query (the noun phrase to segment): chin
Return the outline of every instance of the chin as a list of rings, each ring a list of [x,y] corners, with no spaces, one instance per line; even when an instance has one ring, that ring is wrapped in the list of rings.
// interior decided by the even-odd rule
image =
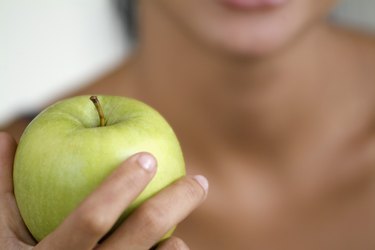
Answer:
[[[243,30],[238,26],[228,29],[225,35],[222,33],[214,34],[210,37],[206,37],[206,45],[211,47],[218,53],[225,54],[229,56],[245,59],[259,59],[270,56],[277,53],[295,41],[298,36],[299,30],[295,27],[280,27],[278,24],[264,27],[260,26],[252,28],[248,27]],[[204,38],[202,40],[204,43]]]
[[[202,23],[196,30],[197,34],[203,43],[219,52],[242,58],[260,58],[269,56],[278,52],[298,40],[300,34],[307,30],[312,23],[307,14],[302,11],[302,9],[292,5],[278,8],[251,13],[226,13],[226,15],[218,16],[216,20],[214,18],[209,22]]]
[[[173,17],[170,21],[177,25],[178,29],[191,36],[192,40],[197,41],[207,51],[214,51],[217,53],[223,53],[244,58],[255,58],[268,56],[281,50],[299,39],[300,35],[319,20],[323,18],[332,6],[333,0],[323,0],[319,1],[307,0],[283,0],[285,4],[272,8],[268,8],[245,10],[240,10],[226,7],[219,3],[221,0],[204,0],[176,1],[158,0],[164,5],[165,15]],[[191,17],[194,12],[194,18]]]

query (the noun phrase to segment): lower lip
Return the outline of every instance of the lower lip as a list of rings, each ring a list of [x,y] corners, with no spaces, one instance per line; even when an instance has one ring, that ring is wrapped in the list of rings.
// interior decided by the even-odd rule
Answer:
[[[221,0],[222,3],[227,6],[236,9],[249,10],[253,10],[261,8],[271,8],[280,6],[286,3],[289,0]]]

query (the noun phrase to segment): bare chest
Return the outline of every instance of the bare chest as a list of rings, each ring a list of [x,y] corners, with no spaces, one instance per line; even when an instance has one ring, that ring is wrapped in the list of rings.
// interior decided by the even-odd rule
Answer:
[[[326,159],[317,157],[314,162],[310,162],[311,166],[317,165],[314,169],[305,168],[296,170],[280,171],[272,174],[268,171],[259,171],[232,173],[226,175],[227,179],[208,172],[207,175],[210,181],[210,192],[206,203],[179,226],[176,233],[187,242],[192,249],[200,250],[213,249],[238,249],[277,250],[286,249],[290,250],[299,249],[311,250],[316,249],[328,250],[375,249],[375,241],[373,237],[375,230],[375,185],[373,171],[370,162],[364,161],[354,152],[351,157],[333,160],[333,158]]]

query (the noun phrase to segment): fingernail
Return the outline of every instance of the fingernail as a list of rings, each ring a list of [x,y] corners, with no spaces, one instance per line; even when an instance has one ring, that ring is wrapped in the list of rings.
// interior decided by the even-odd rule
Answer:
[[[208,180],[203,176],[201,175],[198,175],[194,176],[194,178],[201,186],[205,191],[207,193],[209,186]]]
[[[154,157],[149,154],[145,153],[143,154],[141,154],[138,158],[138,162],[142,168],[149,172],[151,172],[155,169],[156,165],[156,161]]]

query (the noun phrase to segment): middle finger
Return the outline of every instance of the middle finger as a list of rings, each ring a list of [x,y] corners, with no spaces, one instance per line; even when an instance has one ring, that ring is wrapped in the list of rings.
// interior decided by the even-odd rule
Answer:
[[[136,210],[130,216],[100,247],[101,250],[108,249],[112,250],[125,248],[135,250],[141,250],[148,249],[156,243],[172,228],[181,221],[199,205],[206,198],[208,187],[208,183],[205,177],[199,175],[192,177],[186,177],[181,179],[163,190],[154,197],[147,201]]]

